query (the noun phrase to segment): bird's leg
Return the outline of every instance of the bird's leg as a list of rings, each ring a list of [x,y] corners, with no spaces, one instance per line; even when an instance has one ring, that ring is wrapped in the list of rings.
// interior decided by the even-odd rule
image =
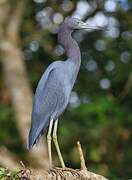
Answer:
[[[48,152],[49,158],[50,168],[52,168],[52,158],[51,147],[51,143],[52,139],[51,135],[53,123],[53,119],[51,119],[50,122],[47,136]]]
[[[53,141],[55,145],[56,151],[57,151],[60,162],[63,169],[65,169],[65,166],[62,155],[61,154],[58,142],[57,137],[57,132],[58,118],[55,122],[53,132]]]

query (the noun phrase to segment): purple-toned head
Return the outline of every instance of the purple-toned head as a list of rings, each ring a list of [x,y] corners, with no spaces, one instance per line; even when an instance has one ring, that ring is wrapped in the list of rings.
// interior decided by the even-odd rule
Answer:
[[[70,30],[83,29],[91,29],[96,30],[100,30],[103,28],[96,26],[92,26],[89,24],[84,22],[77,18],[73,17],[66,17],[61,26],[64,28],[66,28]]]

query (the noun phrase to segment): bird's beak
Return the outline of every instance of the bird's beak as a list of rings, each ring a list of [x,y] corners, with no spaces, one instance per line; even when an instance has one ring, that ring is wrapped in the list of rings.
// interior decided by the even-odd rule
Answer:
[[[105,28],[98,26],[93,26],[88,23],[81,22],[78,26],[79,29],[85,29],[98,30],[103,30]]]

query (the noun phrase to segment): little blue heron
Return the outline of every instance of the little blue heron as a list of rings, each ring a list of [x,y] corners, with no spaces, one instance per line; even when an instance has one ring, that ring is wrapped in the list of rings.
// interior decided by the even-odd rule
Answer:
[[[48,127],[47,139],[50,167],[52,167],[52,162],[51,145],[52,137],[62,168],[65,168],[65,166],[60,150],[57,138],[57,133],[58,117],[63,113],[67,106],[73,86],[77,77],[81,62],[81,56],[79,47],[76,41],[71,37],[73,30],[80,29],[100,29],[99,27],[95,27],[91,26],[87,23],[85,23],[80,20],[76,18],[71,17],[67,17],[61,25],[60,25],[58,33],[58,41],[64,48],[67,56],[67,60],[63,61],[58,61],[51,63],[42,76],[38,84],[35,95],[32,112],[32,120],[31,127],[29,135],[28,149],[31,149],[35,145],[38,140],[45,132]]]

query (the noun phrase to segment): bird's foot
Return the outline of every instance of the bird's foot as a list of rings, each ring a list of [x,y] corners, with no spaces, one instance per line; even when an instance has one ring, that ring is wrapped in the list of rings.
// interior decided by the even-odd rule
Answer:
[[[62,169],[63,168],[53,167],[49,169],[49,172],[55,174],[56,174],[56,176],[60,175],[62,177],[63,176]]]
[[[63,172],[67,172],[65,171],[72,173],[74,175],[79,175],[79,169],[74,170],[74,169],[66,167],[65,168],[55,167],[53,168],[52,169],[51,167],[50,172],[57,174],[56,175],[60,174],[58,175],[63,176]]]
[[[66,168],[62,170],[64,171],[68,171],[72,173],[73,175],[77,175],[75,174],[79,175],[79,169],[74,169],[66,167],[64,167]]]

